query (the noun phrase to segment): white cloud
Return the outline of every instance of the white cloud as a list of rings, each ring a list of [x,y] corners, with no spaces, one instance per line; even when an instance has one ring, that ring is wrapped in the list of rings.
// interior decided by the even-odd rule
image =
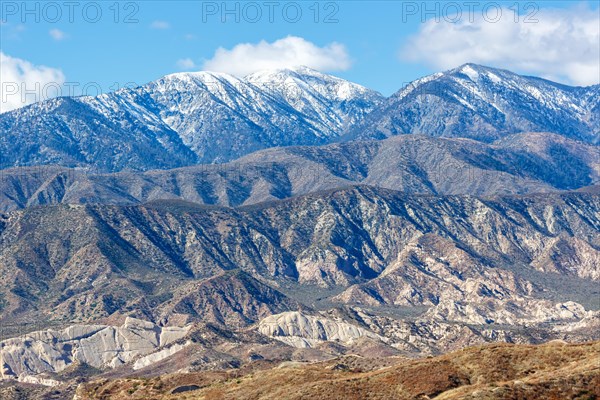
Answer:
[[[466,14],[456,23],[447,22],[455,17],[441,18],[438,23],[433,19],[425,22],[418,33],[410,38],[401,52],[401,59],[417,62],[423,62],[437,69],[449,69],[468,62],[472,62],[511,69],[517,72],[532,74],[577,85],[588,85],[600,83],[600,14],[583,6],[571,9],[541,9],[534,17],[538,22],[524,23],[524,15],[519,16],[519,22],[515,23],[515,15],[512,10],[503,8],[500,20],[494,23],[485,20],[482,13],[474,13],[474,19],[471,24]],[[490,17],[494,18],[494,13],[490,10]]]
[[[165,21],[161,21],[157,20],[158,21],[153,21],[150,26],[153,29],[165,30],[170,28],[170,24],[169,23]]]
[[[249,43],[238,44],[230,50],[219,48],[211,59],[204,62],[202,69],[228,73],[239,76],[244,76],[255,71],[290,67],[302,65],[322,71],[334,71],[347,70],[351,65],[350,58],[344,45],[334,42],[322,47],[316,45],[300,37],[290,36],[270,43],[263,41],[255,44]]]
[[[50,35],[54,40],[59,41],[60,41],[66,38],[67,36],[64,32],[58,29],[51,29],[49,32]]]
[[[195,63],[192,59],[188,58],[183,58],[185,59],[179,59],[176,63],[177,67],[183,70],[187,70],[191,69],[196,68],[196,64]]]
[[[0,91],[1,95],[0,104],[0,112],[4,112],[51,97],[62,94],[62,86],[65,81],[65,75],[58,69],[39,65],[35,65],[25,60],[9,56],[0,51]]]

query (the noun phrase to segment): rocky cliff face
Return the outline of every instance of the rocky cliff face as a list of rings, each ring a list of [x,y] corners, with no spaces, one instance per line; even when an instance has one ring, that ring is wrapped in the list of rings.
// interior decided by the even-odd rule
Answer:
[[[101,374],[111,379],[131,375],[153,377],[157,375],[184,374],[194,378],[193,372],[210,370],[215,372],[235,368],[254,368],[262,362],[262,368],[278,364],[283,360],[310,361],[327,359],[345,354],[363,358],[360,368],[377,369],[398,361],[397,355],[435,355],[461,348],[493,342],[536,343],[552,340],[567,340],[576,341],[597,339],[600,313],[596,312],[576,323],[556,324],[550,327],[536,326],[529,329],[508,325],[462,325],[452,321],[442,321],[424,316],[415,320],[394,318],[372,313],[360,308],[348,307],[321,312],[309,311],[293,311],[268,316],[251,329],[235,330],[219,328],[214,325],[192,324],[182,327],[163,327],[128,317],[122,325],[77,325],[61,330],[52,329],[36,331],[0,342],[0,354],[3,368],[0,389],[2,394],[7,381],[56,387],[58,393],[72,391],[83,376],[90,377]],[[342,362],[337,368],[348,369]],[[293,361],[280,366],[295,365]]]
[[[340,342],[349,345],[361,338],[367,338],[377,340],[385,340],[385,338],[374,333],[359,326],[350,324],[342,321],[336,321],[326,318],[316,316],[306,315],[299,312],[288,312],[280,314],[272,315],[260,321],[258,327],[258,331],[263,334],[274,338],[292,346],[300,348],[309,347],[314,347],[323,342]]]
[[[599,337],[595,331],[599,326],[600,313],[577,310],[577,304],[567,304],[556,307],[554,324],[548,325],[538,324],[532,321],[514,321],[497,324],[487,324],[483,321],[477,320],[460,322],[451,315],[432,315],[431,311],[417,318],[407,318],[401,319],[373,313],[359,307],[347,307],[319,313],[287,312],[267,317],[258,323],[257,330],[267,336],[297,348],[317,348],[327,341],[352,349],[361,348],[361,342],[368,341],[387,345],[407,355],[434,355],[446,353],[454,349],[497,341],[516,343],[537,343],[552,340],[580,340],[583,336],[591,340]],[[573,309],[584,315],[574,324]],[[519,326],[536,326],[536,329],[518,329]]]

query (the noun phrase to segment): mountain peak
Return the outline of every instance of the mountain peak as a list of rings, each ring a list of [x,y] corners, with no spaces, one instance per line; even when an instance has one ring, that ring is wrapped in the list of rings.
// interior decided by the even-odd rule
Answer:
[[[263,88],[278,87],[283,83],[293,92],[297,92],[297,87],[301,87],[305,90],[313,93],[314,95],[321,96],[337,101],[341,101],[366,96],[371,99],[370,101],[378,102],[382,96],[376,92],[360,85],[332,75],[326,74],[305,66],[297,66],[288,68],[260,71],[246,76],[244,80],[252,84]]]
[[[282,71],[288,71],[301,74],[312,75],[327,75],[317,70],[304,65],[295,65],[297,66],[293,66],[280,69]]]
[[[277,83],[290,80],[299,81],[316,80],[326,82],[346,82],[343,79],[317,71],[317,70],[304,66],[296,66],[291,67],[263,70],[247,75],[243,78],[246,81],[254,84],[261,83]]]
[[[194,72],[181,72],[177,73],[169,74],[158,80],[175,81],[194,81],[194,80],[206,82],[207,81],[213,81],[217,80],[219,81],[238,82],[242,79],[226,73],[221,72],[207,71],[196,71]]]
[[[489,78],[495,82],[499,81],[501,76],[505,77],[508,75],[512,76],[516,76],[516,74],[512,72],[505,70],[477,64],[473,63],[466,63],[458,67],[447,71],[443,74],[452,76],[459,75],[464,75],[468,77],[472,82],[477,82],[481,76],[485,76]]]
[[[489,67],[482,65],[474,63],[468,62],[469,63],[465,63],[454,69],[455,70],[463,71],[468,70],[482,70],[491,69],[491,67]]]
[[[260,70],[250,74],[246,75],[245,78],[250,78],[254,76],[271,75],[283,74],[284,75],[295,75],[324,76],[329,76],[307,66],[301,65],[294,66],[279,68]]]

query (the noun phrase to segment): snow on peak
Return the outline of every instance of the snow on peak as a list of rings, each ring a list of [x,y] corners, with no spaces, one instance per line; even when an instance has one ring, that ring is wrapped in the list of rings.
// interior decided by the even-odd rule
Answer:
[[[345,100],[371,93],[374,96],[378,96],[375,92],[362,86],[331,75],[325,74],[305,66],[297,66],[290,68],[260,71],[246,76],[244,80],[252,84],[266,89],[273,88],[280,88],[284,85],[292,90],[298,87],[315,94],[318,93],[323,96],[335,98],[337,100]]]
[[[475,82],[479,79],[479,72],[470,64],[466,64],[460,68],[460,72],[468,76],[471,80]]]
[[[219,72],[205,71],[199,71],[195,72],[185,72],[170,74],[165,76],[159,80],[169,81],[198,82],[228,82],[234,84],[240,83],[241,79],[229,74]]]
[[[309,76],[328,77],[328,76],[318,71],[308,67],[301,65],[284,68],[272,69],[258,71],[248,75],[244,77],[245,80],[254,81],[263,79],[267,78],[271,79],[274,77],[289,76],[293,76],[304,75]]]

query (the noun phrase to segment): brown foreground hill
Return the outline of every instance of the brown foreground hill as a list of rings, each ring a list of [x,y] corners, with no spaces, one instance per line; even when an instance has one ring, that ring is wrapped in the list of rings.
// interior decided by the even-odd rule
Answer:
[[[99,380],[81,385],[77,391],[76,399],[330,399],[523,399],[539,399],[554,400],[575,399],[586,400],[600,398],[600,342],[569,344],[554,341],[540,346],[499,344],[468,348],[437,357],[411,360],[401,358],[369,359],[356,356],[348,356],[318,363],[284,363],[272,368],[241,372],[177,374],[146,379]]]

